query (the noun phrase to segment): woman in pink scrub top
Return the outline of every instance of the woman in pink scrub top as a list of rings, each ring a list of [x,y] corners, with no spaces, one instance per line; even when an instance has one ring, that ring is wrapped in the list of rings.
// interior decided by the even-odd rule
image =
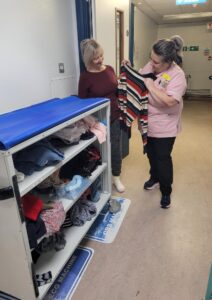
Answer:
[[[151,78],[144,79],[149,92],[148,115],[148,131],[147,154],[150,165],[150,178],[144,185],[144,189],[149,190],[159,186],[162,195],[160,203],[162,208],[167,208],[171,205],[171,200],[170,196],[172,191],[173,175],[173,167],[171,155],[176,136],[181,131],[181,115],[183,107],[183,101],[182,97],[186,90],[186,79],[183,70],[175,63],[176,59],[179,54],[179,48],[174,39],[160,39],[153,45],[150,60],[143,68],[138,71],[142,74],[152,72],[158,77],[154,82]]]

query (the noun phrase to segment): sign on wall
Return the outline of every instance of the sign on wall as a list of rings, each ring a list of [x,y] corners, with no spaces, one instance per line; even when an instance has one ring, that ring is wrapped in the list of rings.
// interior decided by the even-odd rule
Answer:
[[[208,30],[212,30],[212,22],[208,22],[207,24],[207,28]]]
[[[183,51],[199,51],[199,46],[184,46],[183,49]]]
[[[210,49],[206,48],[203,50],[204,57],[205,56],[209,56],[210,52]]]

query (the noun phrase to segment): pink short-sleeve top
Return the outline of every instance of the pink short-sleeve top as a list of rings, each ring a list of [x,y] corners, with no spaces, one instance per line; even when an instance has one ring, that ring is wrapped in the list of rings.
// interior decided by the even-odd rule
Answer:
[[[151,137],[161,138],[168,137],[174,137],[180,132],[181,128],[181,115],[183,107],[183,101],[182,97],[186,90],[187,85],[185,75],[182,69],[177,65],[174,62],[167,71],[156,74],[157,78],[154,82],[155,86],[160,89],[166,92],[168,96],[172,96],[176,100],[176,104],[174,106],[170,107],[164,104],[159,104],[149,93],[148,108],[148,136]],[[139,70],[139,73],[143,74],[153,72],[151,62],[149,62],[144,68]]]

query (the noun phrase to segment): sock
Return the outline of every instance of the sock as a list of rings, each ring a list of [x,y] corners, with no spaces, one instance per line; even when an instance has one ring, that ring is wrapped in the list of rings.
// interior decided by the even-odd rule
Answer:
[[[115,186],[117,190],[117,191],[121,193],[125,191],[125,188],[121,181],[119,176],[113,176],[113,183]]]

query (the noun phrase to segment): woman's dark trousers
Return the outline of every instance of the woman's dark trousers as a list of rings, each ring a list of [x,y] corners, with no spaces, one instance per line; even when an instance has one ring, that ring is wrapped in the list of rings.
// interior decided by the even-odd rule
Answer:
[[[170,195],[172,191],[173,175],[173,166],[171,154],[175,140],[175,137],[165,138],[158,138],[148,137],[147,148],[147,154],[150,164],[150,176],[154,181],[159,182],[162,195]]]

